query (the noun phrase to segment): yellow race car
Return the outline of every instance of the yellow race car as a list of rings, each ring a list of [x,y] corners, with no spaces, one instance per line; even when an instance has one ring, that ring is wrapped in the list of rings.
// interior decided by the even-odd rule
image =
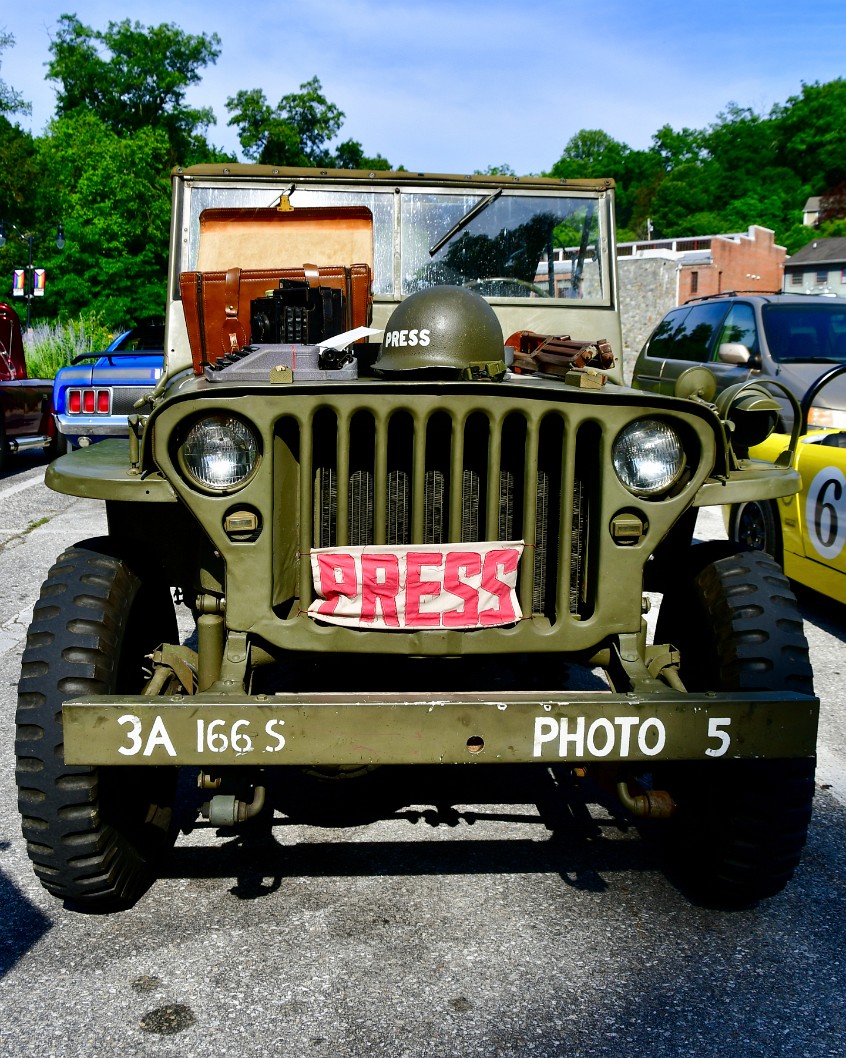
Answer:
[[[843,366],[824,373],[807,393],[802,403],[802,427],[793,462],[801,477],[801,488],[797,494],[776,500],[740,502],[727,509],[728,537],[756,549],[766,551],[781,562],[788,578],[846,604],[846,413],[813,407],[813,398],[829,380],[846,371]],[[790,434],[774,433],[749,451],[753,458],[775,461],[790,444]]]

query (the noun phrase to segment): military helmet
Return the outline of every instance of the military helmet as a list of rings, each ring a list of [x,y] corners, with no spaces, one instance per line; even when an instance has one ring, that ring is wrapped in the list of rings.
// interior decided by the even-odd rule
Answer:
[[[461,377],[500,377],[505,373],[503,333],[495,312],[481,296],[466,288],[455,286],[435,286],[411,294],[394,310],[386,326],[379,354],[373,366],[377,372],[437,371]]]

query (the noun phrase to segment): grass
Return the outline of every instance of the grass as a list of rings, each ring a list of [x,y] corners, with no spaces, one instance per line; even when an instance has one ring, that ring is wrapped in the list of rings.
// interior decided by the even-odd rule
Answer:
[[[68,365],[75,356],[102,350],[110,343],[116,332],[104,326],[98,314],[92,312],[62,323],[37,322],[24,335],[24,349],[29,377],[46,379],[53,378],[59,369]]]

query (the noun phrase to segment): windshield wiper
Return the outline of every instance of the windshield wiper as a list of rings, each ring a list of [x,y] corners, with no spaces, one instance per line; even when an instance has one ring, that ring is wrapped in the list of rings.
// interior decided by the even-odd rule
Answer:
[[[587,251],[594,209],[594,203],[589,201],[585,213],[577,261],[572,264],[570,297],[578,297],[580,289],[585,258]]]
[[[502,193],[502,189],[498,189],[491,194],[477,203],[466,213],[459,220],[448,232],[429,249],[429,254],[431,258],[441,249],[459,232],[465,227],[477,216],[496,200]]]

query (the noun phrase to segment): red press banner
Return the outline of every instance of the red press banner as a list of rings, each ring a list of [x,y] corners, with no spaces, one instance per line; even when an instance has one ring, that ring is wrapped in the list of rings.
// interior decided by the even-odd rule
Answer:
[[[512,624],[522,617],[516,593],[517,574],[524,541],[440,545],[341,547],[317,549],[310,553],[316,599],[308,609],[308,615],[321,621],[372,630],[463,629],[485,628]]]

